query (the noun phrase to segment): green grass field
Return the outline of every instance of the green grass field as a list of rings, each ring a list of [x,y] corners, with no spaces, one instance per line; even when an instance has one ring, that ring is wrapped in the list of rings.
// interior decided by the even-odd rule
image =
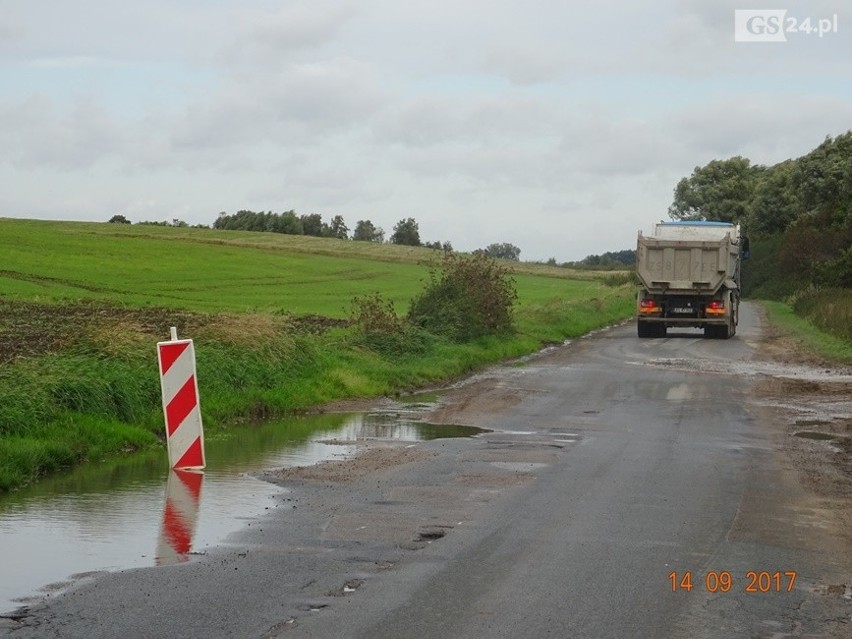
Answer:
[[[0,219],[0,242],[4,257],[0,270],[0,289],[7,298],[53,302],[96,300],[136,306],[159,306],[196,311],[277,312],[345,317],[353,296],[380,291],[403,311],[429,272],[426,265],[438,258],[441,252],[420,248],[278,234],[163,227]],[[536,302],[553,295],[582,294],[600,287],[599,273],[521,264],[516,266],[521,303]]]
[[[0,491],[16,487],[58,468],[164,444],[154,343],[167,338],[171,324],[196,342],[202,410],[206,427],[215,429],[304,409],[340,398],[398,393],[451,380],[492,362],[529,353],[544,344],[571,338],[633,314],[633,286],[605,284],[611,273],[576,272],[538,265],[513,264],[518,294],[515,334],[459,344],[426,334],[415,344],[384,352],[367,347],[346,324],[353,297],[379,292],[403,314],[421,288],[440,252],[426,249],[307,237],[200,229],[0,219],[0,398]]]

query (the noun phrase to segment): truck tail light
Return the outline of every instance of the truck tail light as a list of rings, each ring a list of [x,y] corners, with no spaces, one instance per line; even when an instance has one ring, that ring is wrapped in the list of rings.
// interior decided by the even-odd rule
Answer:
[[[707,314],[724,315],[726,311],[724,301],[720,300],[712,300],[707,306],[705,310]]]
[[[639,309],[640,313],[655,313],[661,311],[660,307],[656,303],[653,299],[644,299],[639,302]]]

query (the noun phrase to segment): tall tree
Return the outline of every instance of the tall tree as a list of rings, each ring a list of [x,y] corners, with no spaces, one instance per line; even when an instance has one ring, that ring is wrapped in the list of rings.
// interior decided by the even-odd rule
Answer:
[[[399,221],[394,227],[394,231],[390,239],[390,243],[401,245],[416,246],[420,246],[421,242],[419,232],[419,226],[414,218],[409,218]]]
[[[510,243],[492,243],[483,250],[489,257],[518,261],[521,252],[520,248]]]
[[[674,191],[674,200],[668,211],[669,215],[674,219],[687,220],[709,220],[737,223],[745,218],[758,178],[765,169],[760,166],[752,166],[747,158],[738,156],[725,160],[713,160],[703,167],[696,167],[690,177],[681,179]]]
[[[804,212],[812,212],[831,210],[833,221],[842,223],[852,221],[852,130],[833,139],[829,137],[815,149],[806,155],[796,160],[792,180]]]
[[[279,215],[279,221],[277,222],[276,231],[284,234],[299,235],[305,234],[302,221],[296,214],[294,210],[290,210]]]
[[[796,163],[792,159],[773,166],[769,168],[758,182],[755,188],[747,219],[747,225],[749,232],[759,234],[771,234],[786,231],[799,214],[801,210],[801,205],[793,181]]]
[[[345,223],[344,218],[340,215],[335,215],[328,226],[327,233],[329,237],[341,239],[347,239],[349,230]]]
[[[376,242],[380,243],[384,241],[384,230],[379,227],[377,227],[369,220],[359,220],[356,224],[352,239],[358,241],[363,241]]]
[[[302,225],[304,235],[316,236],[319,237],[323,235],[323,224],[321,214],[304,214],[300,218]]]

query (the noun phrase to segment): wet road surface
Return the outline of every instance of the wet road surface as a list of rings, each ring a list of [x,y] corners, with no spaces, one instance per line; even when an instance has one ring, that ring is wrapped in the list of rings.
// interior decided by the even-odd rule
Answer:
[[[815,497],[781,449],[780,412],[753,400],[752,387],[759,374],[751,363],[761,326],[754,309],[745,304],[737,337],[727,341],[707,340],[688,330],[661,340],[638,340],[633,325],[616,328],[514,365],[493,369],[446,393],[432,418],[493,429],[477,437],[381,446],[329,471],[270,473],[264,477],[287,488],[278,509],[188,564],[104,574],[3,621],[0,631],[14,637],[278,637],[848,637],[852,632],[852,560],[849,531],[840,526],[837,511],[849,503]]]

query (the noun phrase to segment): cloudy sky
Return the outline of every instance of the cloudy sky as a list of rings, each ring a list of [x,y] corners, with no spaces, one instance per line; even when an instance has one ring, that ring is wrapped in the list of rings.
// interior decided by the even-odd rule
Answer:
[[[350,227],[366,218],[389,231],[400,218],[415,217],[424,240],[450,240],[457,249],[470,250],[495,242],[512,242],[522,249],[521,259],[563,261],[634,246],[636,231],[665,216],[676,181],[712,159],[741,155],[766,165],[806,153],[826,138],[852,129],[852,6],[846,0],[774,1],[691,0],[576,2],[561,0],[195,0],[124,3],[111,0],[0,0],[0,216],[103,221],[120,212],[133,221],[180,218],[192,223],[212,224],[219,212],[248,209],[343,215]],[[788,33],[787,42],[735,43],[733,11],[755,5],[787,10],[788,21],[831,19],[837,33]]]

